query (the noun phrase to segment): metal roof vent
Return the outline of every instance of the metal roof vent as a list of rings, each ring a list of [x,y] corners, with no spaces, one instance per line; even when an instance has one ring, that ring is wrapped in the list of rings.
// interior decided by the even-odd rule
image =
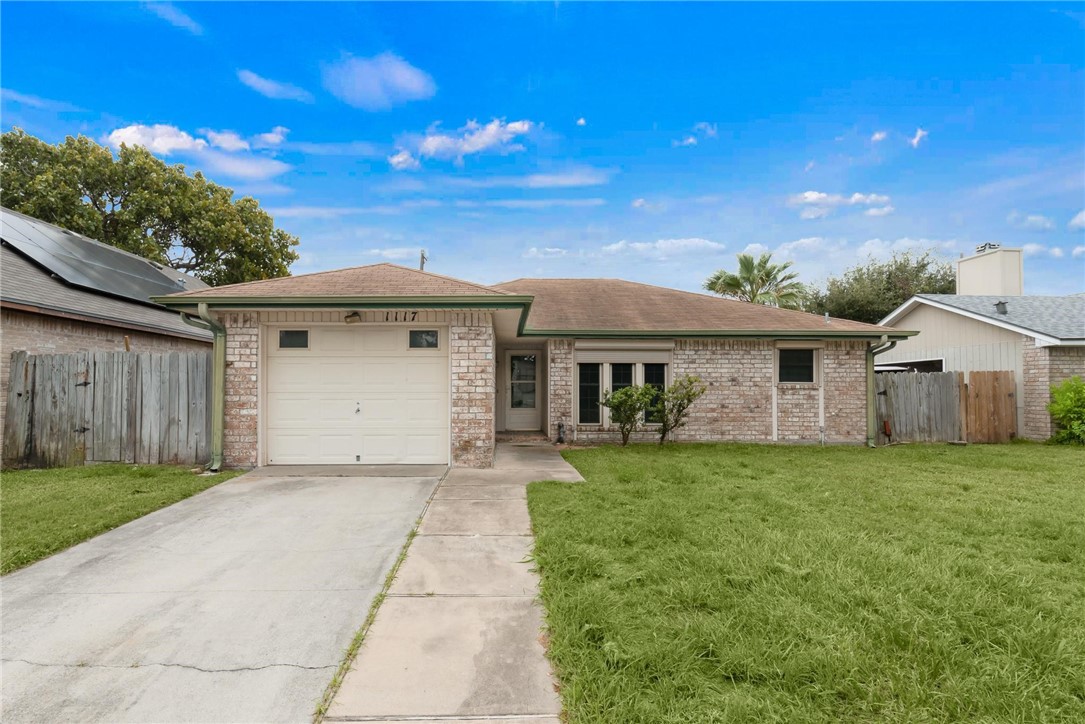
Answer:
[[[1007,315],[1007,303],[1004,301],[999,301],[994,304],[997,314],[1002,315]]]

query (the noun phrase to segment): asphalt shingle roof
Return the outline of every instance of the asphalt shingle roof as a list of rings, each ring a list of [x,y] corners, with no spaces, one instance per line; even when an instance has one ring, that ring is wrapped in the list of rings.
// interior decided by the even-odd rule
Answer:
[[[353,297],[472,296],[505,296],[506,292],[494,288],[389,263],[381,263],[351,268],[235,284],[171,295],[171,299],[182,299],[186,297],[213,298],[242,297]]]
[[[921,294],[919,298],[926,299],[986,317],[997,323],[1006,323],[1059,339],[1085,339],[1085,295],[1059,296],[1014,296]],[[997,313],[995,305],[999,300],[1006,303],[1007,313],[1003,315]]]
[[[827,323],[823,316],[617,279],[519,279],[499,284],[494,287],[514,294],[535,296],[526,326],[531,329],[571,331],[590,330],[625,331],[632,333],[639,331],[775,331],[823,333],[830,332],[892,333],[890,328],[831,317]]]

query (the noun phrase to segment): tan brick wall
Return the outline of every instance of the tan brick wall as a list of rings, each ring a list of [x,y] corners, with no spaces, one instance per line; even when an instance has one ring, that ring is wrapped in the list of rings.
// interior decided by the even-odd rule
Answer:
[[[205,350],[210,348],[211,342],[169,335],[130,330],[118,327],[19,311],[5,308],[0,311],[0,419],[5,419],[11,356],[14,351],[25,351],[32,354],[66,354],[85,351],[124,351],[124,336],[129,336],[131,351],[136,352]]]
[[[453,464],[462,467],[486,468],[492,466],[495,441],[495,343],[492,313],[453,313],[450,324],[450,350],[452,374],[451,387],[451,439]]]
[[[228,313],[221,316],[221,320],[226,329],[225,411],[223,463],[228,467],[250,468],[258,465],[259,349],[259,317],[257,313]]]
[[[1023,340],[1024,384],[1024,407],[1022,436],[1028,439],[1040,441],[1049,439],[1054,433],[1055,427],[1047,408],[1051,399],[1050,388],[1076,375],[1085,378],[1085,347],[1037,347],[1034,338],[1025,336]]]
[[[556,442],[558,435],[558,422],[565,423],[566,441],[572,441],[573,423],[573,339],[551,339],[547,341],[548,407],[548,437]]]
[[[746,441],[767,442],[773,440],[773,389],[777,394],[777,439],[786,442],[816,442],[821,440],[822,394],[824,398],[825,442],[861,444],[866,440],[866,342],[857,341],[827,342],[821,352],[821,385],[775,384],[775,343],[768,340],[676,340],[672,358],[672,378],[695,374],[709,386],[705,394],[691,408],[687,426],[675,432],[676,441]],[[573,420],[573,346],[570,340],[549,340],[548,349],[550,372],[550,438],[556,440],[556,422]],[[620,439],[617,432],[590,426],[576,428],[576,440],[583,442],[612,441]],[[658,435],[648,430],[637,434],[633,440],[656,440]]]

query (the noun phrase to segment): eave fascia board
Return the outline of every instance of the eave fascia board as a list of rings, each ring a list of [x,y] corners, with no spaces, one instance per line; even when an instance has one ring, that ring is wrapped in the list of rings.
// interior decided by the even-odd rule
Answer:
[[[887,325],[900,312],[900,316],[918,305],[923,304],[967,318],[977,321],[984,322],[1000,328],[1034,338],[1045,346],[1059,346],[1066,343],[1064,340],[1015,324],[994,318],[990,316],[969,311],[938,301],[915,296],[880,322]]]
[[[885,338],[902,340],[919,332],[898,330],[863,332],[839,330],[816,331],[812,330],[622,330],[555,330],[523,329],[519,336],[569,338],[595,338],[599,339],[616,338],[640,339],[677,338],[743,338],[812,340],[837,339],[879,340]]]
[[[156,303],[172,308],[195,307],[200,303],[207,303],[211,309],[252,309],[293,307],[316,308],[404,308],[486,308],[490,309],[511,308],[520,308],[534,300],[531,296],[496,295],[476,296],[457,295],[452,296],[303,296],[267,297],[225,297],[207,296],[194,296],[183,297],[165,296],[152,298]]]

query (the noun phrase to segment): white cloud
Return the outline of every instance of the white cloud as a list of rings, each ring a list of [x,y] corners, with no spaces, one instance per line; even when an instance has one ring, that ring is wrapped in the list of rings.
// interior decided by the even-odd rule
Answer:
[[[234,131],[216,131],[209,129],[201,129],[200,132],[205,136],[212,146],[230,152],[249,150],[250,146],[249,143]]]
[[[951,254],[957,245],[956,240],[939,240],[923,238],[902,237],[892,241],[876,238],[867,240],[856,250],[855,255],[860,257],[871,256],[878,258],[887,258],[895,252],[916,251],[923,251],[931,249],[943,254]]]
[[[819,253],[832,244],[823,237],[805,237],[794,241],[781,244],[774,253],[779,256],[786,257],[792,257],[806,253]]]
[[[696,146],[698,142],[696,138],[692,135],[684,138],[680,140],[672,140],[672,147],[681,147]]]
[[[337,62],[329,64],[323,68],[324,87],[335,96],[349,105],[369,111],[385,110],[411,101],[428,99],[435,95],[437,88],[432,76],[392,53],[386,52],[371,58],[359,58],[348,56]]]
[[[808,172],[812,170],[816,165],[815,161],[811,160],[809,161],[808,161],[804,168],[804,172]]]
[[[878,143],[885,140],[888,135],[886,131],[875,131],[870,138],[871,143]]]
[[[284,149],[317,156],[357,156],[377,158],[385,155],[387,150],[367,141],[353,141],[349,142],[288,142],[283,145]]]
[[[759,256],[770,251],[768,247],[759,243],[751,243],[744,248],[741,253],[755,256]]]
[[[1019,229],[1033,231],[1049,231],[1055,229],[1055,222],[1049,218],[1039,214],[1022,214],[1014,209],[1007,217],[1007,222]]]
[[[827,207],[815,207],[812,206],[803,208],[800,214],[800,218],[804,220],[811,220],[824,218],[831,214],[832,209]]]
[[[272,147],[280,145],[284,142],[289,131],[289,129],[283,126],[275,126],[271,131],[259,134],[253,139],[259,146]]]
[[[196,138],[174,126],[163,124],[147,125],[136,124],[113,130],[107,137],[107,142],[116,149],[123,144],[131,146],[143,146],[153,153],[167,156],[177,152],[191,152],[205,149],[208,144],[204,139]]]
[[[1085,229],[1085,210],[1082,210],[1075,215],[1067,224],[1068,229],[1073,230],[1081,230]]]
[[[868,206],[881,208],[868,210],[872,216],[885,215],[893,210],[890,204],[890,197],[885,195],[872,193],[866,194],[856,192],[849,196],[815,191],[808,191],[791,196],[788,200],[789,205],[803,207],[800,213],[800,218],[808,220],[824,218],[831,214],[835,208],[847,206]]]
[[[717,124],[705,122],[698,122],[693,127],[694,132],[703,134],[705,137],[714,138],[718,136],[718,129]]]
[[[643,198],[636,198],[631,203],[631,208],[643,209],[648,207],[648,202]]]
[[[80,112],[84,109],[64,101],[59,101],[28,94],[24,94],[3,87],[0,91],[0,99],[39,110],[45,110],[65,112]]]
[[[928,131],[921,128],[917,128],[915,135],[908,141],[913,148],[917,148],[923,140],[925,138],[929,135]]]
[[[418,258],[421,251],[420,247],[395,247],[391,248],[384,248],[365,250],[366,255],[379,257],[383,259],[400,261]]]
[[[283,100],[293,100],[308,103],[315,101],[312,94],[302,88],[289,83],[276,81],[263,77],[247,69],[237,70],[237,77],[245,85],[268,98]]]
[[[153,2],[145,4],[146,9],[160,18],[179,28],[186,30],[195,35],[203,35],[203,30],[202,26],[185,13],[170,3],[166,2]]]
[[[587,125],[586,121],[587,120],[583,117],[576,119],[576,125],[580,127],[583,127]]]
[[[535,126],[533,122],[526,120],[507,122],[501,119],[494,119],[483,126],[473,119],[454,133],[440,133],[437,126],[432,126],[418,143],[418,152],[421,157],[461,161],[468,155],[493,152],[503,155],[524,150],[525,146],[514,141],[519,137],[527,135]]]
[[[1073,248],[1072,252],[1072,256],[1075,258],[1082,256],[1085,256],[1085,245],[1080,245]]]
[[[866,216],[877,217],[883,217],[892,214],[895,210],[892,205],[885,205],[887,206],[876,207],[868,209],[864,212]]]
[[[460,208],[488,207],[525,210],[534,209],[543,209],[559,207],[566,208],[585,208],[602,206],[607,202],[600,198],[573,199],[563,198],[554,198],[550,199],[503,199],[480,201],[461,201],[456,204]]]
[[[613,172],[608,170],[589,167],[576,167],[556,172],[529,174],[520,176],[495,176],[476,178],[455,178],[448,181],[453,185],[471,188],[495,188],[504,187],[537,189],[548,188],[571,188],[602,185],[607,184]]]
[[[1064,254],[1063,250],[1059,247],[1049,247],[1036,243],[1030,243],[1022,246],[1022,249],[1025,256],[1049,255],[1054,258],[1061,258]]]
[[[682,238],[680,239],[661,239],[654,242],[631,242],[624,240],[604,246],[600,250],[605,254],[629,254],[660,259],[666,259],[673,256],[691,254],[720,253],[726,248],[724,244],[701,238]]]
[[[261,156],[228,154],[218,151],[203,149],[196,157],[202,167],[207,170],[235,178],[247,180],[263,180],[272,178],[290,170],[291,166],[278,160]]]
[[[568,255],[567,249],[556,247],[542,247],[544,248],[531,247],[524,252],[522,256],[526,258],[541,259],[558,258]]]
[[[408,170],[416,170],[421,167],[419,162],[408,150],[401,150],[387,158],[388,162],[393,169],[401,171]]]

